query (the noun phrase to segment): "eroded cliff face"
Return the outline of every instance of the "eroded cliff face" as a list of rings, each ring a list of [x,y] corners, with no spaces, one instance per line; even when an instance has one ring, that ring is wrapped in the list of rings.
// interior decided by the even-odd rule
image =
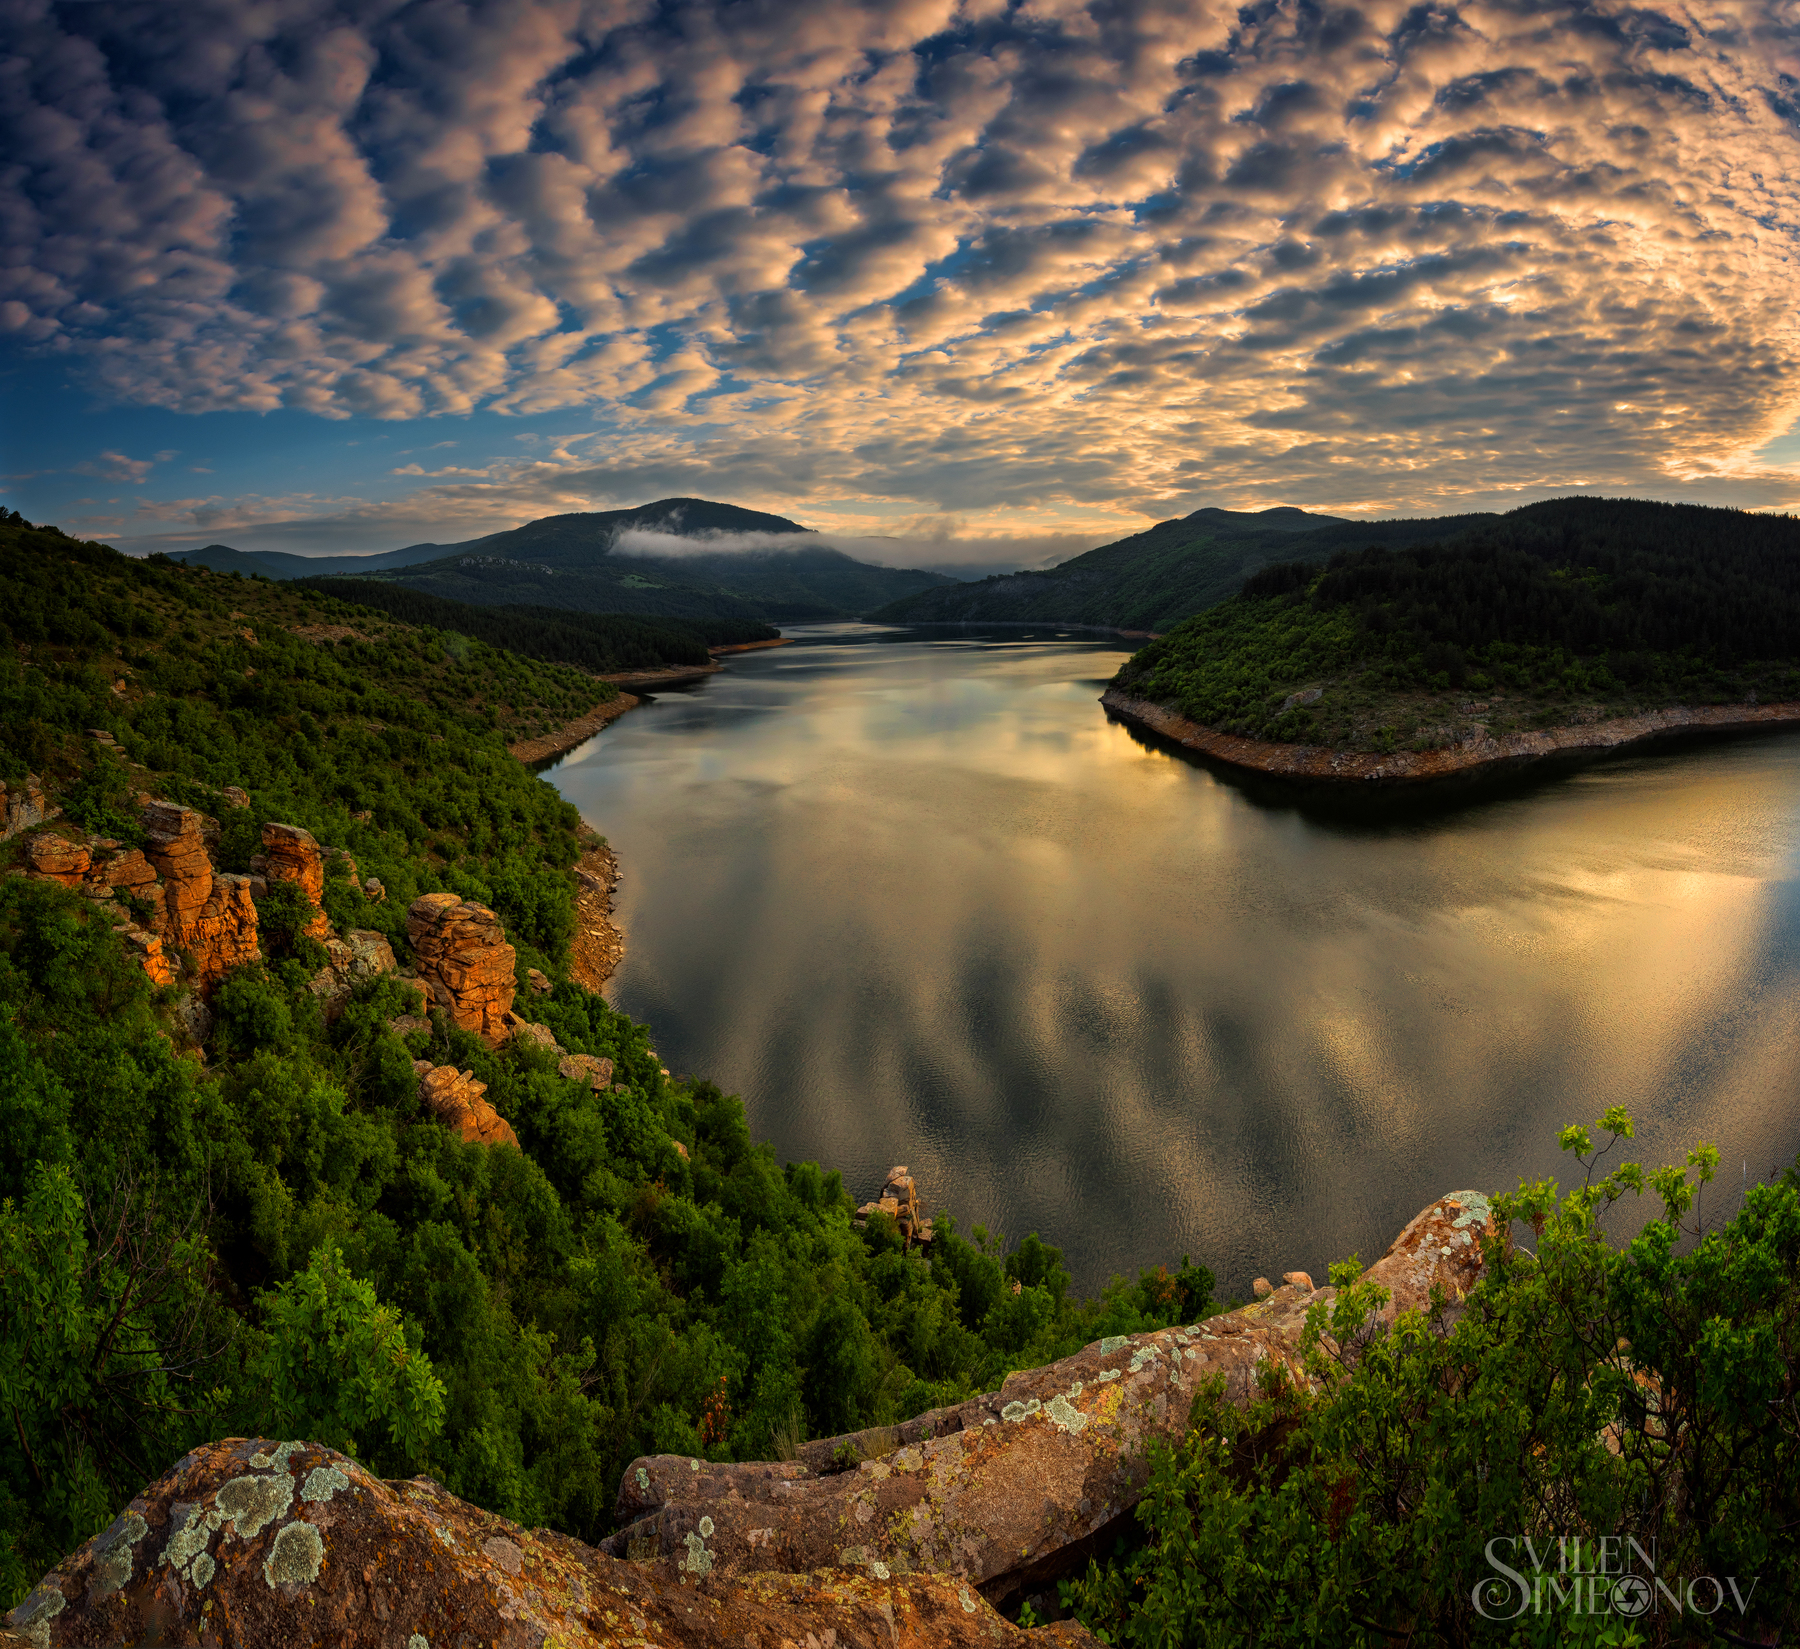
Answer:
[[[490,908],[448,892],[423,895],[408,908],[407,933],[413,946],[418,974],[433,1004],[443,1008],[457,1024],[497,1048],[511,1033],[509,1020],[515,993],[516,950],[506,941],[500,920]]]
[[[111,1527],[48,1573],[6,1624],[40,1649],[106,1642],[262,1646],[304,1640],[358,1649],[364,1645],[675,1645],[709,1649],[1031,1649],[1031,1645],[1089,1649],[1094,1640],[1072,1622],[1025,1632],[996,1613],[992,1603],[1032,1591],[1082,1562],[1136,1502],[1148,1477],[1150,1444],[1182,1435],[1198,1385],[1219,1376],[1230,1401],[1248,1402],[1269,1363],[1306,1382],[1298,1348],[1308,1309],[1335,1296],[1295,1271],[1251,1306],[1186,1327],[1102,1341],[1057,1364],[1011,1375],[1002,1391],[892,1427],[807,1444],[796,1461],[722,1465],[667,1455],[636,1460],[620,1485],[621,1532],[594,1549],[559,1534],[524,1530],[458,1500],[428,1480],[379,1482],[347,1458],[310,1443],[230,1439],[195,1451],[139,1496]],[[1439,1200],[1411,1222],[1367,1275],[1392,1293],[1383,1318],[1426,1305],[1435,1287],[1457,1301],[1478,1281],[1491,1215],[1485,1196],[1462,1191]]]
[[[323,942],[330,936],[330,927],[322,908],[325,880],[324,859],[318,843],[311,833],[299,827],[281,823],[267,823],[262,830],[263,857],[262,872],[269,882],[284,881],[296,883],[313,906],[315,914],[303,931],[309,937]]]

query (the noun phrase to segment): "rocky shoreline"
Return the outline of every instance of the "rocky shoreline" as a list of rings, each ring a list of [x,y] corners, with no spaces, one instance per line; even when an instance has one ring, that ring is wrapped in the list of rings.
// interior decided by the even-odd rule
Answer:
[[[625,936],[612,920],[612,900],[620,875],[617,858],[607,844],[585,826],[581,832],[582,852],[574,872],[576,883],[576,929],[570,944],[569,975],[588,991],[598,994],[621,962],[625,952]]]
[[[1203,755],[1250,772],[1295,781],[1353,784],[1406,785],[1521,767],[1552,758],[1572,759],[1601,755],[1635,743],[1687,733],[1721,733],[1800,725],[1800,703],[1681,707],[1578,725],[1499,736],[1479,735],[1442,748],[1388,753],[1353,751],[1333,747],[1274,743],[1240,737],[1198,724],[1168,708],[1109,688],[1100,699],[1109,712]]]
[[[623,691],[617,699],[598,706],[587,715],[548,734],[508,745],[508,753],[528,765],[565,753],[586,741],[610,722],[638,705],[639,699]]]

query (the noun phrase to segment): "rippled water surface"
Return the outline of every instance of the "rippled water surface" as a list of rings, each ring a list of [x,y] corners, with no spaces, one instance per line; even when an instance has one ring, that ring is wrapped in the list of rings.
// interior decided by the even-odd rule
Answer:
[[[908,1163],[931,1204],[1016,1237],[1033,1228],[1064,1248],[1081,1286],[1189,1253],[1242,1292],[1251,1276],[1379,1252],[1406,1218],[1440,1192],[1558,1171],[1555,1130],[1622,1101],[1639,1117],[1638,1157],[1661,1163],[1702,1137],[1721,1145],[1733,1183],[1792,1160],[1799,1145],[1800,739],[1779,737],[1618,761],[1431,816],[1343,819],[1269,803],[1109,722],[1096,697],[1124,655],[1117,645],[1064,637],[934,639],[845,625],[797,632],[793,646],[740,656],[701,687],[656,698],[562,761],[549,776],[621,853],[628,956],[610,991],[618,1007],[653,1024],[665,1063],[736,1089],[781,1159],[817,1158],[871,1197],[891,1164]]]

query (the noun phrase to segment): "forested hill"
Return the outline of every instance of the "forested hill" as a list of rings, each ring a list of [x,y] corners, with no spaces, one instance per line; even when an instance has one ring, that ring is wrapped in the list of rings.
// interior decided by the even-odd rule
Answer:
[[[1443,537],[1487,517],[1362,522],[1281,507],[1249,514],[1208,507],[1093,550],[1047,571],[997,575],[976,583],[952,585],[909,596],[869,615],[879,622],[910,624],[957,622],[1074,624],[1157,632],[1234,594],[1245,576],[1266,564],[1358,544],[1419,542]]]
[[[1734,510],[1621,499],[1570,498],[1531,505],[1421,545],[1378,545],[1268,566],[1244,581],[1239,596],[1186,621],[1133,656],[1114,680],[1120,691],[1170,706],[1203,725],[1245,736],[1356,749],[1430,748],[1458,741],[1481,729],[1498,734],[1682,705],[1800,699],[1800,520]]]
[[[708,664],[710,649],[779,639],[775,627],[747,619],[658,620],[580,613],[544,607],[486,607],[446,600],[408,587],[359,578],[308,579],[302,587],[342,601],[379,610],[401,621],[471,636],[493,646],[599,673]]]
[[[1194,1320],[1212,1288],[1204,1267],[1158,1268],[1081,1303],[1054,1248],[960,1235],[941,1217],[929,1265],[882,1214],[860,1231],[839,1176],[753,1144],[739,1102],[702,1080],[664,1076],[649,1034],[569,977],[579,817],[505,750],[507,739],[578,716],[614,691],[577,671],[284,584],[125,556],[10,517],[0,521],[0,814],[0,1380],[0,1609],[195,1445],[218,1436],[306,1437],[346,1449],[386,1478],[422,1473],[509,1519],[593,1539],[610,1532],[622,1468],[640,1452],[744,1459],[785,1458],[801,1441],[911,1416],[1111,1334]],[[607,1082],[524,1035],[491,1047],[421,999],[407,918],[410,901],[436,891],[491,907],[516,953],[514,1009],[575,1058],[612,1061]],[[127,941],[165,893],[130,868],[163,799],[205,815],[188,867],[254,901],[260,953],[202,981],[194,954],[168,949],[169,983],[155,984]],[[426,1104],[415,1060],[468,1074],[519,1144],[470,1143]],[[310,830],[327,854],[318,910],[296,881],[254,880],[267,825]],[[370,956],[385,938],[402,971],[333,969],[351,934]],[[185,912],[183,930],[208,943],[211,905]],[[124,866],[101,880],[58,866]]]

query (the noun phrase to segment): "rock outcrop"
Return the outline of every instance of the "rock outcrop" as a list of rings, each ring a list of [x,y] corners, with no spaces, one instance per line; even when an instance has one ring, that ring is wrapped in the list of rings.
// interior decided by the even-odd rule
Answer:
[[[512,1032],[507,1020],[514,1000],[516,952],[506,941],[500,921],[491,909],[448,892],[423,895],[408,908],[407,931],[415,953],[416,972],[432,1003],[443,1008],[454,1022],[496,1048]]]
[[[855,1224],[863,1225],[872,1214],[881,1213],[893,1218],[909,1247],[914,1241],[927,1246],[933,1239],[933,1228],[918,1198],[915,1183],[908,1167],[901,1165],[892,1168],[878,1199],[857,1208]]]
[[[310,1643],[345,1649],[540,1649],[619,1649],[981,1649],[1093,1649],[1094,1640],[1070,1623],[1027,1632],[1003,1619],[967,1585],[950,1576],[875,1578],[866,1573],[758,1574],[723,1583],[707,1563],[708,1536],[698,1533],[679,1561],[619,1562],[563,1535],[527,1530],[462,1502],[429,1480],[379,1481],[347,1457],[317,1445],[237,1438],[196,1449],[135,1499],[112,1525],[48,1573],[6,1621],[37,1649],[152,1642],[170,1649]]]
[[[26,843],[26,855],[32,876],[72,888],[80,886],[90,866],[91,854],[87,846],[49,831],[44,831],[31,836]]]
[[[287,881],[297,884],[314,907],[315,914],[303,930],[306,936],[323,941],[331,930],[322,908],[325,881],[323,856],[315,837],[303,828],[282,823],[267,823],[262,828],[263,862],[261,873],[269,882]]]
[[[1098,1342],[1053,1365],[1010,1375],[1000,1391],[890,1427],[806,1444],[795,1462],[715,1466],[677,1456],[642,1457],[626,1471],[617,1507],[622,1529],[601,1547],[614,1555],[672,1557],[703,1550],[711,1573],[728,1576],[770,1569],[854,1568],[874,1576],[945,1572],[965,1579],[997,1601],[1034,1589],[1072,1568],[1137,1502],[1148,1477],[1150,1444],[1180,1439],[1201,1383],[1218,1378],[1231,1402],[1248,1403],[1265,1368],[1276,1366],[1306,1384],[1299,1345],[1308,1310],[1336,1294],[1288,1283],[1257,1303],[1194,1325]],[[1383,1317],[1426,1305],[1435,1286],[1458,1300],[1478,1278],[1491,1215],[1486,1197],[1461,1191],[1439,1200],[1411,1222],[1367,1275],[1391,1293]]]
[[[415,1062],[414,1069],[420,1080],[420,1097],[439,1118],[455,1129],[466,1142],[488,1145],[519,1145],[514,1130],[485,1099],[486,1086],[470,1072],[421,1060]]]
[[[145,856],[159,874],[163,887],[162,914],[155,930],[166,945],[171,943],[191,957],[194,974],[202,986],[216,980],[232,967],[261,959],[257,917],[249,876],[215,873],[207,851],[204,819],[192,809],[154,799],[145,806],[143,815],[148,843]]]
[[[586,1055],[565,1055],[558,1063],[559,1074],[568,1080],[587,1083],[594,1092],[602,1091],[611,1085],[615,1063],[609,1058]]]
[[[28,774],[24,780],[0,784],[0,840],[8,840],[40,825],[55,817],[59,811],[48,804],[36,775]]]

